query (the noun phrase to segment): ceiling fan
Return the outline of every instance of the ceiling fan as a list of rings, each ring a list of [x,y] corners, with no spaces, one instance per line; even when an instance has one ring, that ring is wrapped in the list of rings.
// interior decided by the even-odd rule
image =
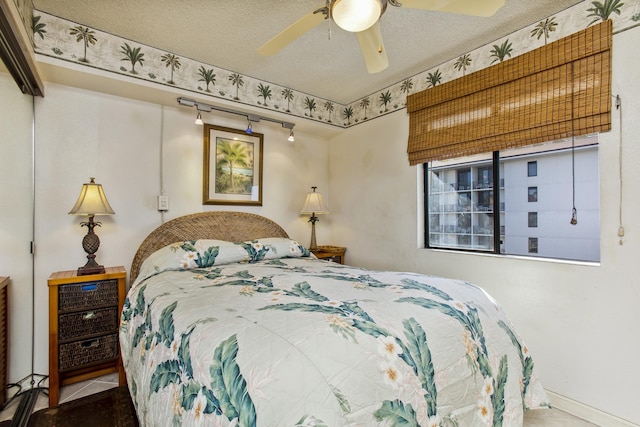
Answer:
[[[341,28],[347,31],[356,33],[368,72],[372,74],[382,71],[388,67],[388,60],[383,44],[380,28],[380,19],[386,10],[388,3],[392,6],[486,17],[491,16],[504,4],[506,0],[326,0],[325,6],[320,7],[305,15],[260,47],[257,52],[264,56],[274,55],[306,32],[312,29],[327,19],[331,19]]]

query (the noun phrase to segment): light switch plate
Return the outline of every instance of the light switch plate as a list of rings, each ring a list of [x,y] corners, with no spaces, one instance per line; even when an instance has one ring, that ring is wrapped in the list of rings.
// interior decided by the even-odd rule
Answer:
[[[165,195],[159,195],[158,198],[157,203],[158,207],[158,211],[168,211],[169,209],[169,197]]]

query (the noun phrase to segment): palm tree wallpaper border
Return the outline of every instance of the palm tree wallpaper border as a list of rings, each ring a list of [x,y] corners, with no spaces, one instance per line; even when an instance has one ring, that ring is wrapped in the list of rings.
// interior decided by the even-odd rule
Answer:
[[[253,132],[249,134],[244,130],[240,130],[208,124],[204,124],[203,205],[245,205],[262,206],[262,190],[263,186],[262,169],[263,147],[264,138],[263,134]]]
[[[221,68],[205,64],[91,28],[35,10],[32,21],[34,48],[37,54],[158,84],[177,87],[207,97],[222,99],[241,104],[254,106],[343,128],[347,128],[405,108],[407,96],[507,60],[574,33],[603,20],[613,19],[613,34],[640,25],[640,0],[614,0],[594,1],[586,0],[565,10],[444,63],[358,99],[346,105]]]

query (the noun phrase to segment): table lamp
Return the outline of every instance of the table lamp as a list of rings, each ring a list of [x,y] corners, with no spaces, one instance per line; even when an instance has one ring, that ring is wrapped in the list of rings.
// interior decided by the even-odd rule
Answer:
[[[305,201],[300,213],[303,214],[311,214],[310,218],[308,222],[312,222],[312,227],[311,240],[309,250],[315,250],[318,248],[316,243],[315,224],[318,220],[317,214],[328,214],[329,212],[323,201],[321,194],[316,192],[316,186],[312,186],[312,192],[307,194]]]
[[[80,194],[77,201],[69,213],[72,215],[84,215],[88,216],[88,221],[79,225],[88,227],[88,232],[83,239],[82,244],[83,248],[87,254],[87,263],[76,271],[78,275],[101,274],[105,272],[104,266],[97,264],[95,260],[96,254],[100,244],[99,238],[94,232],[95,226],[101,226],[101,222],[94,222],[94,215],[111,215],[115,214],[106,198],[101,184],[95,183],[94,178],[90,178],[90,182],[83,184]]]

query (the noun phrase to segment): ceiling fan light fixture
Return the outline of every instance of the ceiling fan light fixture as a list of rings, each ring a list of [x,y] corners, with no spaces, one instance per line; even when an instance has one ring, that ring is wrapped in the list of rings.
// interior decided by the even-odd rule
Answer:
[[[331,17],[338,26],[347,31],[352,32],[360,32],[366,30],[376,23],[382,14],[384,9],[381,0],[335,0],[331,5]]]

